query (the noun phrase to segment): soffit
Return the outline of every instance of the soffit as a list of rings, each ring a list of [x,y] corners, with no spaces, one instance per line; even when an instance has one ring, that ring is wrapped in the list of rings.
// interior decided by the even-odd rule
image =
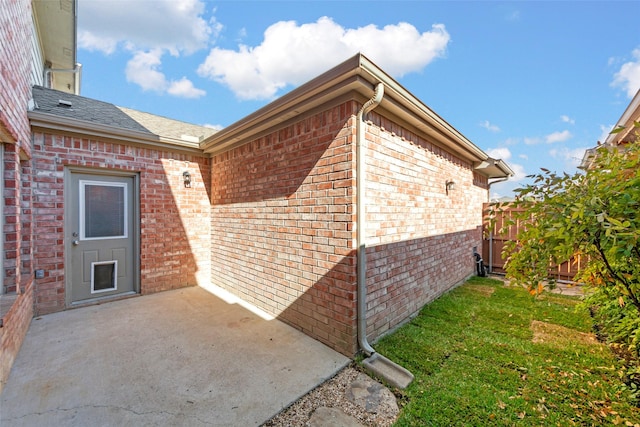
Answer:
[[[52,69],[73,69],[76,64],[76,0],[34,0],[32,3],[36,25],[45,62],[49,62]],[[76,75],[72,73],[56,73],[55,78],[55,88],[67,92],[74,92],[75,82]]]

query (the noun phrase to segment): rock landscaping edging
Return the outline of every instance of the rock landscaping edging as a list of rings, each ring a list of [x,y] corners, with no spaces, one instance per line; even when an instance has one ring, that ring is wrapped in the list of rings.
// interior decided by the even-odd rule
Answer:
[[[387,387],[351,366],[341,371],[334,377],[316,388],[304,396],[263,425],[265,427],[307,426],[312,427],[338,427],[389,426],[394,423],[398,415],[399,411],[395,396]]]

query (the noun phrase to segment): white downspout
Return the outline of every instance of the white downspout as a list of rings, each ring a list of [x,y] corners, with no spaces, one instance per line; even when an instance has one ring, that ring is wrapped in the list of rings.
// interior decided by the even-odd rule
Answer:
[[[373,97],[366,102],[357,114],[356,125],[356,201],[357,211],[356,215],[357,231],[356,237],[357,241],[357,332],[359,347],[370,357],[375,351],[368,342],[366,330],[366,298],[367,294],[366,281],[366,209],[365,196],[366,174],[365,166],[366,154],[364,116],[378,106],[382,99],[384,94],[384,86],[381,82],[377,84]]]
[[[491,201],[490,194],[491,186],[494,184],[507,181],[511,176],[512,175],[508,175],[508,176],[498,179],[488,183],[487,194],[487,202],[490,203]]]

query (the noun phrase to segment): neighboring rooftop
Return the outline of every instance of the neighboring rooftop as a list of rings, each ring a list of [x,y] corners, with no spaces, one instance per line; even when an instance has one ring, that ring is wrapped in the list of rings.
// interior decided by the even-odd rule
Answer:
[[[635,141],[637,137],[636,133],[638,129],[635,125],[636,122],[640,122],[640,88],[627,107],[618,121],[614,129],[622,129],[621,131],[609,134],[604,143],[608,145],[623,145],[627,143]]]
[[[599,149],[604,147],[619,146],[623,146],[626,144],[637,141],[639,129],[636,124],[640,122],[640,90],[638,90],[614,127],[615,132],[609,133],[604,142],[598,141],[597,146],[586,150],[580,165],[577,168],[587,170],[592,168]]]
[[[217,132],[215,129],[171,119],[123,107],[117,107],[129,117],[133,119],[138,123],[144,126],[148,130],[155,134],[169,138],[180,139],[191,142],[199,142]]]

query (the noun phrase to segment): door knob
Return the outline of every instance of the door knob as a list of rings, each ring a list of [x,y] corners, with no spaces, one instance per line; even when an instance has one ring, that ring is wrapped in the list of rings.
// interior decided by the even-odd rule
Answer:
[[[77,240],[73,240],[72,243],[75,247],[76,246],[79,244],[79,241]]]

